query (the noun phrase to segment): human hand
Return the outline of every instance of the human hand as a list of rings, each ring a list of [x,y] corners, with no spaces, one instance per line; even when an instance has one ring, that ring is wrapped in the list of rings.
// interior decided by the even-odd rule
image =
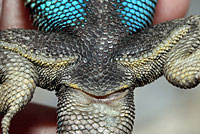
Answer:
[[[37,104],[29,103],[24,109],[14,116],[14,117],[11,122],[10,130],[10,134],[56,134],[56,121],[57,123],[56,116],[56,109],[54,108],[49,107]],[[0,121],[2,117],[3,116],[0,116]],[[1,133],[1,128],[0,131]]]

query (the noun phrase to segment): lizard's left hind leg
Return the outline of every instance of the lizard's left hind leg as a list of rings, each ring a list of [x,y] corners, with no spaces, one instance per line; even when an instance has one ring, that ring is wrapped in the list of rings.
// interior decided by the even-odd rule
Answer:
[[[191,28],[186,35],[181,38],[176,45],[168,55],[168,59],[166,61],[164,68],[164,74],[168,81],[174,85],[178,87],[185,88],[192,88],[196,86],[200,83],[200,31],[199,33],[200,25],[200,16],[190,16],[187,21],[188,25],[191,25]]]

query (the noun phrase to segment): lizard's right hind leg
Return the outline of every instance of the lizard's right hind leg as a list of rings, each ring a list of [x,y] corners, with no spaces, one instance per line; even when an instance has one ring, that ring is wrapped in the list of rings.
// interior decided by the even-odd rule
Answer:
[[[33,94],[36,87],[37,79],[38,76],[36,72],[33,64],[25,58],[18,54],[5,49],[0,49],[0,83],[0,113],[1,113],[5,114],[1,122],[2,132],[2,134],[8,134],[10,123],[11,120],[13,116],[25,106],[31,99]]]

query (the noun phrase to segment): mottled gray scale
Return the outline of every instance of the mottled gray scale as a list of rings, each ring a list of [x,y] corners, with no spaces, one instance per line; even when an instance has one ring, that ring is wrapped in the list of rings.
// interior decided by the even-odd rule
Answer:
[[[81,64],[77,66],[73,72],[73,74],[69,74],[72,76],[71,83],[78,84],[79,88],[84,91],[87,91],[88,93],[100,96],[104,96],[105,95],[113,92],[118,90],[125,85],[130,85],[131,81],[131,80],[128,79],[131,77],[130,71],[129,73],[124,71],[122,72],[120,67],[116,67],[118,66],[115,64],[98,65],[100,66],[98,67],[93,64],[87,63],[85,64]],[[129,74],[129,78],[128,76]]]
[[[26,105],[32,97],[36,86],[49,90],[55,90],[58,97],[58,124],[57,133],[62,134],[130,134],[133,130],[134,120],[135,116],[134,113],[133,92],[135,88],[149,83],[164,75],[171,84],[183,88],[189,88],[197,86],[200,81],[200,53],[199,49],[200,43],[199,38],[200,16],[193,16],[183,19],[179,19],[156,25],[135,34],[135,32],[151,25],[156,0],[149,0],[145,1],[141,0],[134,1],[124,0],[75,0],[71,1],[63,0],[53,1],[37,0],[26,0],[27,5],[31,7],[31,11],[35,24],[39,26],[39,29],[50,32],[17,29],[0,31],[0,112],[5,114],[1,124],[3,134],[8,134],[9,127],[12,117]],[[58,20],[63,17],[63,13],[68,17],[63,20]],[[78,13],[73,10],[81,8]],[[57,13],[57,17],[51,17]],[[76,15],[78,19],[72,18]],[[57,7],[60,3],[61,7]],[[141,23],[142,27],[138,27]]]
[[[76,38],[65,33],[58,33],[40,32],[33,30],[14,29],[12,30],[5,30],[5,31],[0,33],[1,41],[4,41],[8,43],[15,44],[16,44],[22,47],[26,50],[36,54],[41,54],[41,56],[48,57],[58,57],[75,56],[77,52],[77,43]]]
[[[180,21],[167,22],[157,25],[150,27],[147,29],[145,29],[138,33],[134,35],[124,37],[120,43],[119,41],[119,44],[123,43],[125,44],[121,52],[121,49],[117,52],[120,58],[120,54],[122,56],[127,55],[125,56],[130,56],[133,58],[137,58],[146,53],[152,50],[156,47],[168,37],[170,32],[174,30],[174,28],[179,27],[185,23],[187,21],[183,21],[179,20]],[[156,33],[155,31],[156,29]],[[134,39],[134,43],[133,41]]]
[[[131,81],[126,79],[128,77],[122,77],[130,75],[129,79],[131,76],[130,72],[126,74],[118,69],[119,67],[114,63],[110,63],[114,61],[113,57],[114,57],[116,49],[118,49],[121,44],[119,44],[120,38],[125,35],[123,34],[125,33],[116,33],[116,32],[112,25],[108,25],[104,27],[100,26],[91,25],[84,31],[79,32],[77,33],[80,37],[77,42],[78,42],[81,47],[80,48],[80,55],[81,55],[79,63],[73,72],[72,77],[71,83],[75,84],[79,84],[78,85],[81,90],[87,90],[87,92],[94,94],[104,95],[108,93],[110,93],[125,85],[130,85]]]

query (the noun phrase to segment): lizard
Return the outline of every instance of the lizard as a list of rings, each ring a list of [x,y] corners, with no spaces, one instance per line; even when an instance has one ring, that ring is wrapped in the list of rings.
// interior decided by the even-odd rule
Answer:
[[[1,122],[2,134],[8,134],[11,120],[15,114],[24,108],[30,101],[34,93],[36,86],[38,86],[51,91],[55,90],[58,98],[58,106],[57,110],[58,118],[57,134],[130,134],[133,130],[135,116],[134,99],[134,89],[138,88],[152,82],[163,75],[172,85],[182,88],[192,88],[198,85],[200,81],[200,16],[198,15],[188,17],[165,22],[157,25],[152,25],[157,0],[50,0],[26,0],[25,5],[31,9],[31,15],[33,19],[33,23],[38,27],[38,30],[12,29],[4,30],[0,31],[0,111],[4,116]]]

